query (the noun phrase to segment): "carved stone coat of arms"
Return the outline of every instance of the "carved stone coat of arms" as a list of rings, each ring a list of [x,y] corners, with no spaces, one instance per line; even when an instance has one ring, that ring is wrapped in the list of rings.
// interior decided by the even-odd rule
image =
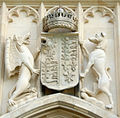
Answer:
[[[77,85],[78,81],[78,61],[78,40],[76,36],[65,36],[56,35],[52,36],[47,39],[47,43],[45,47],[43,49],[41,53],[42,53],[41,66],[41,80],[42,84],[46,86],[51,89],[60,90],[61,90],[73,87]]]
[[[78,83],[79,78],[78,69],[78,37],[77,35],[73,33],[73,34],[70,32],[75,31],[76,31],[77,27],[76,22],[77,24],[77,19],[73,11],[70,10],[64,7],[64,8],[57,7],[48,12],[44,19],[44,31],[45,31],[49,32],[49,36],[47,32],[46,36],[46,41],[45,45],[42,47],[41,56],[41,80],[42,84],[51,89],[58,90],[62,90],[76,86]]]

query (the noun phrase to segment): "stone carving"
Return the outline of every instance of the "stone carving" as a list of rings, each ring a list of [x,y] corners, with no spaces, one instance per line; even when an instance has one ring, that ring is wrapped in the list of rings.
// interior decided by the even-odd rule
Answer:
[[[106,68],[105,66],[106,62],[105,64],[106,58],[105,60],[106,55],[105,51],[106,45],[105,34],[103,33],[99,34],[96,34],[95,37],[93,37],[89,38],[89,41],[95,44],[96,44],[96,46],[94,50],[89,54],[87,50],[84,46],[82,42],[79,42],[80,45],[83,53],[87,55],[89,60],[86,68],[84,72],[84,73],[79,74],[83,79],[89,71],[91,67],[92,68],[93,68],[97,74],[98,76],[98,83],[97,90],[94,92],[91,91],[86,88],[84,88],[80,91],[82,91],[82,97],[88,101],[92,101],[89,99],[93,99],[90,97],[95,97],[100,91],[105,93],[108,97],[110,102],[110,104],[106,105],[106,108],[111,109],[113,108],[113,104],[112,95],[109,89],[110,85],[111,78],[108,72],[109,68]],[[97,101],[96,100],[98,99],[93,100],[96,101],[96,102],[94,103],[100,103],[103,106],[103,105],[104,104],[99,102],[101,101]]]
[[[89,93],[87,91],[89,90],[85,88],[83,89],[82,90],[81,95],[83,99],[84,99],[89,102],[98,106],[102,108],[105,108],[105,105],[102,101],[98,100],[94,97],[90,97]],[[91,91],[90,90],[90,92],[91,92]]]
[[[63,68],[63,72],[64,70],[63,75],[65,77],[65,81],[69,82],[73,81],[74,77],[75,77],[75,73],[74,72],[76,71],[77,61],[77,57],[76,59],[77,55],[77,50],[76,46],[77,48],[77,44],[76,40],[72,39],[71,38],[71,42],[70,42],[68,37],[66,37],[66,38],[62,40],[62,53],[61,57],[62,55],[61,60]]]
[[[45,32],[55,29],[54,32],[63,32],[68,31],[66,32],[71,31],[76,31],[77,29],[77,18],[73,10],[69,8],[60,6],[59,7],[55,7],[49,10],[43,20],[43,27]]]
[[[51,89],[60,90],[65,90],[63,89],[74,87],[78,82],[78,63],[78,41],[76,37],[75,36],[71,37],[60,37],[56,35],[57,36],[53,38],[51,37],[46,39],[44,47],[42,47],[41,53],[42,57],[41,55],[42,60],[41,65],[41,80],[42,84],[46,86]]]
[[[8,19],[9,24],[10,23],[14,21],[14,16],[19,17],[20,16],[20,12],[25,12],[26,13],[26,17],[34,16],[33,17],[32,22],[38,23],[39,19],[39,15],[37,11],[31,7],[23,5],[24,6],[17,6],[10,10],[9,12]]]
[[[93,6],[89,8],[84,12],[84,22],[87,23],[89,22],[89,17],[94,17],[96,12],[100,12],[102,15],[102,17],[108,16],[109,18],[108,22],[110,23],[114,23],[115,14],[114,13],[111,9],[108,8],[103,6],[98,6],[100,7],[96,6]]]
[[[45,44],[45,46],[44,44],[45,48],[43,46],[43,50],[42,51],[45,56],[46,54],[45,60],[46,61],[42,62],[42,79],[48,83],[54,82],[58,83],[58,65],[59,67],[58,62],[56,55],[56,45],[57,41],[55,40],[51,40],[47,38],[44,38]]]
[[[19,98],[25,100],[23,99],[26,95],[27,96],[28,99],[31,96],[36,96],[37,94],[35,88],[30,88],[30,84],[29,82],[31,78],[33,73],[38,74],[39,74],[40,69],[35,69],[34,66],[34,59],[30,51],[27,47],[28,44],[29,46],[30,40],[30,32],[22,37],[17,37],[19,36],[14,35],[12,39],[12,37],[7,38],[6,45],[6,56],[5,61],[6,67],[9,77],[14,76],[17,72],[18,74],[18,79],[15,85],[11,91],[10,92],[9,104],[10,106],[14,106]],[[27,95],[31,95],[28,97]],[[39,50],[38,54],[40,52]],[[30,94],[35,94],[33,95]]]

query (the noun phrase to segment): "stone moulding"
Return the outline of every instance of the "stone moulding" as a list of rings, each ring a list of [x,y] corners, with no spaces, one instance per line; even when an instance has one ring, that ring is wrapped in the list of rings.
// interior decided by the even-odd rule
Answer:
[[[12,117],[13,118],[38,118],[39,115],[39,118],[43,118],[43,117],[47,116],[47,118],[53,118],[51,117],[59,118],[65,117],[63,118],[74,118],[72,117],[79,118],[113,118],[117,118],[117,116],[116,116],[110,112],[99,108],[99,107],[94,106],[94,105],[83,100],[75,97],[73,96],[63,94],[59,93],[55,94],[54,94],[47,96],[42,97],[37,99],[32,102],[26,104],[17,109],[10,112],[0,117],[3,118],[10,118],[11,115]],[[60,111],[64,112],[68,115],[67,116],[63,114],[59,114]],[[72,115],[74,116],[69,116]]]
[[[115,18],[116,20],[116,15],[114,13],[111,9],[104,6],[93,6],[89,8],[84,12],[84,23],[88,23],[89,21],[88,17],[94,17],[95,12],[101,12],[102,13],[102,17],[109,16],[109,18],[110,18],[108,22],[110,23],[114,23]]]
[[[19,17],[20,16],[20,12],[25,12],[26,13],[26,17],[33,16],[34,18],[32,21],[36,23],[40,22],[39,21],[39,17],[40,17],[37,11],[33,8],[26,5],[20,5],[18,6],[17,6],[13,8],[9,11],[8,18],[8,22],[11,23],[14,21],[13,15],[14,16]]]

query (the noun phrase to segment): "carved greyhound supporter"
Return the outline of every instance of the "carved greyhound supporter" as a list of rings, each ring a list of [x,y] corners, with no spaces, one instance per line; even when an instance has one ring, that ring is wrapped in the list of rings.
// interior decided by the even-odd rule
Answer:
[[[13,38],[8,38],[6,42],[6,65],[9,76],[14,75],[13,72],[14,71],[16,71],[16,67],[19,67],[19,72],[18,79],[16,83],[15,87],[13,87],[9,101],[8,101],[10,106],[13,105],[15,105],[15,103],[14,99],[24,92],[25,91],[30,87],[30,83],[29,82],[33,73],[38,74],[39,74],[40,70],[41,69],[35,69],[34,66],[34,59],[30,51],[27,47],[28,44],[29,46],[30,40],[30,33],[28,33],[28,34],[22,37],[16,37],[16,35],[13,36]]]
[[[93,37],[89,38],[89,41],[95,44],[96,44],[96,46],[94,50],[89,54],[87,50],[84,46],[82,42],[79,42],[79,43],[81,47],[83,53],[84,51],[84,54],[88,55],[88,59],[89,59],[87,66],[84,72],[79,75],[83,78],[84,78],[89,71],[92,66],[93,68],[97,74],[98,76],[98,84],[97,89],[95,93],[91,91],[86,88],[84,88],[81,90],[91,96],[93,96],[97,95],[100,91],[105,93],[108,96],[110,103],[109,105],[106,105],[106,108],[110,109],[113,108],[113,104],[112,95],[109,89],[110,85],[110,82],[111,78],[108,72],[108,68],[105,67],[105,63],[106,59],[105,60],[106,55],[105,52],[106,44],[106,40],[104,39],[105,35],[106,34],[102,33],[100,34],[96,34],[95,37]]]

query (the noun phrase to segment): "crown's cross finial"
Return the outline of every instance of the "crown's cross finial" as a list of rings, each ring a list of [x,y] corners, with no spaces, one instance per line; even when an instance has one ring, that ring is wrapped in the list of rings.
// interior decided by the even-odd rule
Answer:
[[[59,0],[59,8],[61,8],[62,7],[61,2],[61,0]]]

